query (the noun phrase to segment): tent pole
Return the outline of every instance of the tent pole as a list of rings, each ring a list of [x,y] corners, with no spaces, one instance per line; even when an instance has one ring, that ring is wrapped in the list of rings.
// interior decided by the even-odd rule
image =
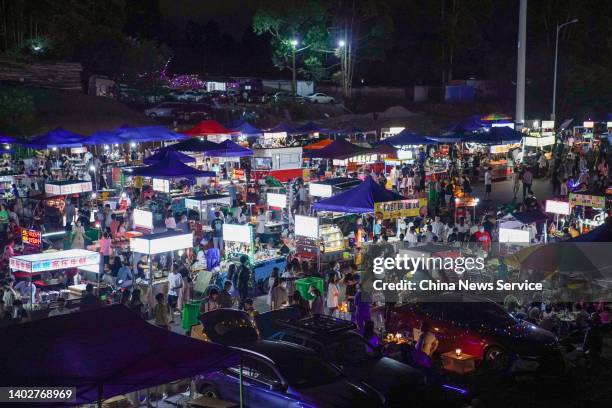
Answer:
[[[244,404],[243,397],[243,363],[242,356],[240,357],[239,376],[239,393],[240,405],[239,403],[240,408],[243,408],[243,402]]]
[[[97,404],[98,408],[102,408],[103,404],[103,385],[101,384],[99,385],[98,386],[98,402]]]

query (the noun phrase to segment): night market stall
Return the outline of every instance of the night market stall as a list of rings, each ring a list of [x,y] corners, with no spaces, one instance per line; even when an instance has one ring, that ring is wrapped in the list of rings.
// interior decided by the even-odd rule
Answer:
[[[230,130],[215,120],[204,120],[194,126],[194,127],[182,132],[186,135],[193,137],[205,137],[207,140],[215,142],[220,142],[227,139],[231,139],[232,135],[238,133]]]
[[[71,249],[67,250],[26,255],[17,255],[9,259],[9,266],[18,282],[15,287],[22,296],[22,301],[35,314],[45,314],[51,309],[57,307],[57,301],[59,297],[63,297],[69,305],[78,304],[85,289],[85,283],[73,284],[73,278],[76,274],[76,269],[84,266],[100,267],[100,253],[81,249]],[[101,286],[99,273],[95,273],[94,277],[91,281],[96,282],[96,290],[100,292]]]

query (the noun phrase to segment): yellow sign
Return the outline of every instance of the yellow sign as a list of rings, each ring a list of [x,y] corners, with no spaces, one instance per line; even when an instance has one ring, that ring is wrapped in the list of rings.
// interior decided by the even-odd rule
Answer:
[[[416,198],[414,199],[410,199],[379,203],[374,203],[374,210],[376,218],[389,219],[395,219],[399,218],[419,216],[423,207],[427,207],[427,198]]]
[[[308,168],[303,168],[302,171],[302,176],[303,180],[310,180],[310,169]]]
[[[581,194],[570,193],[569,197],[569,201],[572,206],[576,206],[577,205],[598,208],[605,208],[605,196],[597,196],[593,195]]]

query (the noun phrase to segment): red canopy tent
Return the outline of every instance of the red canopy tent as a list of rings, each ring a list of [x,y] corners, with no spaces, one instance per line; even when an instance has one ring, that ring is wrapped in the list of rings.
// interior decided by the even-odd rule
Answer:
[[[333,141],[332,139],[324,139],[317,142],[308,145],[303,147],[303,149],[307,150],[320,149],[324,148],[334,142]]]
[[[211,135],[230,134],[235,133],[225,127],[215,120],[203,120],[197,124],[192,128],[182,133],[191,136],[206,136]]]

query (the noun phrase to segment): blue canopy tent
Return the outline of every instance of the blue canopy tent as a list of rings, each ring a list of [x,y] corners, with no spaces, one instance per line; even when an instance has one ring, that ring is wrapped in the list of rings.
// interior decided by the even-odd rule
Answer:
[[[216,147],[208,150],[205,153],[206,156],[215,157],[247,157],[253,155],[253,151],[247,148],[243,147],[232,141],[228,139],[218,144],[215,143]]]
[[[340,129],[335,132],[338,134],[343,134],[341,135],[352,134],[367,133],[370,131],[367,131],[362,128],[351,123],[344,126]]]
[[[182,154],[174,150],[166,150],[163,155],[159,157],[159,161],[152,165],[145,167],[133,168],[130,175],[164,179],[186,178],[207,177],[215,177],[216,173],[212,171],[202,171],[183,163],[181,159]]]
[[[196,159],[190,156],[180,152],[175,151],[175,149],[171,146],[170,146],[160,149],[152,155],[146,158],[144,158],[143,162],[148,165],[152,165],[157,163],[167,158],[167,151],[173,151],[175,157],[183,163],[195,163]]]
[[[184,379],[224,369],[239,364],[241,354],[239,350],[177,334],[150,324],[123,306],[116,305],[89,311],[69,314],[5,327],[0,342],[3,349],[11,351],[0,354],[0,362],[4,370],[3,385],[15,387],[35,386],[76,387],[75,404],[79,405]],[[48,403],[43,406],[63,406],[72,404]]]
[[[314,133],[318,132],[319,133],[328,133],[331,131],[330,130],[322,127],[314,122],[310,121],[305,124],[295,129],[296,132],[301,134]]]
[[[130,142],[154,142],[178,140],[188,138],[185,135],[174,132],[163,126],[147,126],[139,127],[123,126],[116,129],[117,136],[123,140],[123,143]]]
[[[296,132],[295,128],[291,127],[291,126],[284,122],[282,122],[272,128],[265,130],[265,133],[280,133],[295,134]]]
[[[194,138],[187,139],[172,145],[172,148],[177,151],[192,152],[204,152],[218,148],[218,144],[208,140],[203,137],[192,137]]]
[[[374,203],[404,200],[406,198],[398,194],[384,188],[374,181],[371,177],[367,177],[361,184],[351,189],[313,204],[316,211],[328,211],[363,214],[364,213],[370,213],[374,211]]]
[[[485,131],[473,133],[470,137],[464,137],[464,141],[483,144],[494,145],[517,143],[521,143],[524,134],[509,127],[493,127]]]
[[[252,125],[249,122],[243,121],[240,123],[233,127],[229,127],[232,132],[238,132],[243,135],[246,136],[258,136],[263,134],[262,130]]]
[[[37,136],[30,140],[20,143],[25,147],[37,149],[59,148],[80,147],[87,138],[86,136],[74,133],[59,127],[44,134]]]
[[[336,159],[341,160],[365,154],[377,154],[374,149],[361,146],[351,143],[342,138],[333,141],[332,143],[321,149],[306,150],[303,152],[304,157],[315,158]]]
[[[456,123],[450,126],[444,134],[456,134],[460,133],[473,132],[483,128],[489,127],[491,125],[481,120],[481,115],[473,115],[468,117],[467,117]]]
[[[10,136],[0,134],[0,144],[12,144],[17,142],[19,141],[15,138]]]
[[[123,138],[119,137],[116,131],[99,131],[94,133],[88,137],[83,141],[83,145],[107,145],[121,143],[121,144],[126,142]]]
[[[420,136],[415,134],[411,132],[406,129],[397,134],[391,137],[385,139],[376,143],[376,145],[385,144],[394,146],[423,145],[436,144],[436,141],[424,136]]]

